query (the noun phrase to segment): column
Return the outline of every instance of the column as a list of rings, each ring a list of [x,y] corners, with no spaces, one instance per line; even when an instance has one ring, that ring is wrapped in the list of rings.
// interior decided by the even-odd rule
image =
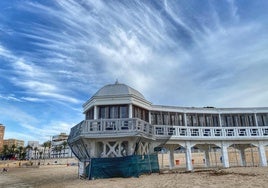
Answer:
[[[170,169],[173,169],[175,165],[174,162],[174,149],[175,148],[171,147],[169,149],[169,165]]]
[[[94,120],[98,119],[97,114],[98,116],[97,111],[97,106],[94,106]]]
[[[106,148],[107,142],[103,141],[102,150],[101,157],[109,157],[105,154],[107,154]]]
[[[229,168],[229,163],[228,152],[227,148],[229,147],[224,143],[222,143],[222,148],[221,146],[222,154],[222,159],[223,167],[228,168]]]
[[[257,114],[255,112],[254,115],[255,123],[256,127],[258,127]]]
[[[184,126],[187,127],[187,118],[186,113],[183,114],[184,116],[183,120],[184,118]]]
[[[241,148],[239,149],[240,155],[240,165],[242,166],[246,166],[246,161],[245,152],[245,148]]]
[[[192,171],[193,169],[192,161],[191,152],[191,146],[189,141],[187,141],[185,145],[185,149],[186,163],[186,170],[188,171]]]
[[[134,144],[132,143],[135,143],[131,140],[129,140],[128,143],[128,148],[127,155],[130,156],[134,154]]]
[[[209,150],[207,147],[205,150],[205,165],[206,167],[210,167],[210,163]]]
[[[90,149],[89,152],[90,157],[94,158],[95,157],[100,157],[98,156],[97,155],[96,150],[97,152],[96,147],[96,141],[91,141],[88,143],[90,145]]]
[[[129,118],[130,118],[134,117],[132,116],[133,114],[132,110],[133,108],[132,104],[129,104]]]
[[[148,119],[149,117],[149,122],[151,125],[151,111],[149,109],[149,112],[148,117],[149,115]]]
[[[219,122],[219,126],[222,127],[221,115],[219,114],[218,113]]]
[[[258,150],[259,152],[259,156],[260,160],[259,158],[260,164],[260,166],[265,167],[263,166],[267,166],[267,160],[265,150],[264,144],[261,142],[259,142]]]
[[[79,170],[78,168],[79,178],[80,176],[84,177],[85,175],[86,166],[86,162],[83,162],[79,161]]]

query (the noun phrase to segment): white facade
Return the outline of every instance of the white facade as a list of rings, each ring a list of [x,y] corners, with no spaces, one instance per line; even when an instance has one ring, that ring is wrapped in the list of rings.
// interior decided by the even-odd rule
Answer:
[[[40,141],[28,141],[28,144],[26,145],[33,147],[31,148],[40,147],[39,142]]]
[[[67,143],[68,135],[65,133],[60,133],[59,135],[55,135],[52,137],[51,146],[51,158],[58,158],[73,157],[73,156],[72,152]]]
[[[29,146],[31,147],[27,149],[26,152],[26,158],[29,159],[37,159],[42,158],[44,153],[44,149],[39,143],[39,141],[28,141],[27,147],[28,146]]]
[[[170,168],[174,168],[174,150],[179,147],[185,148],[186,170],[193,170],[191,150],[194,146],[200,150],[204,151],[206,166],[210,166],[209,148],[213,147],[221,150],[223,167],[229,167],[228,148],[236,148],[240,153],[241,161],[241,166],[245,166],[245,150],[250,147],[258,148],[260,166],[267,166],[267,160],[264,147],[268,145],[268,107],[258,108],[219,108],[207,107],[203,108],[187,107],[179,107],[155,105],[148,101],[137,91],[124,84],[115,83],[103,87],[83,105],[85,119],[74,127],[72,128],[68,141],[79,160],[83,162],[95,157],[118,157],[126,155],[140,154],[141,155],[152,152],[156,146],[164,147],[169,150],[170,158]]]

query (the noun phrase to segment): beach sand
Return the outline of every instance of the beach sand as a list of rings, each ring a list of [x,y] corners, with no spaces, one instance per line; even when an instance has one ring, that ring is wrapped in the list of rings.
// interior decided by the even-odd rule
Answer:
[[[138,178],[120,178],[102,179],[94,180],[78,179],[78,170],[77,166],[57,165],[48,165],[46,166],[41,166],[38,168],[31,167],[9,168],[7,173],[0,173],[0,187],[7,188],[39,187],[46,188],[65,188],[72,187],[103,188],[174,188],[178,187],[191,188],[201,188],[205,187],[212,188],[224,188],[229,187],[244,188],[248,188],[252,187],[257,188],[263,188],[268,187],[268,167],[241,167],[216,170],[197,170],[194,172],[186,173],[181,170],[171,172],[167,172],[159,174],[157,173],[149,175],[143,175]]]

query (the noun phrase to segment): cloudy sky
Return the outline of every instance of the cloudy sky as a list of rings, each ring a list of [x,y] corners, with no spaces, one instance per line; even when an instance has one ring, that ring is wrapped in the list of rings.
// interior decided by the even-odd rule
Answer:
[[[6,126],[5,138],[18,138],[26,141],[33,140],[46,141],[53,135],[63,132],[69,133],[71,127],[83,120],[82,104],[94,94],[103,85],[114,83],[116,79],[140,91],[146,99],[155,104],[197,107],[209,106],[222,107],[255,107],[268,106],[268,1],[264,0],[167,0],[150,1],[140,0],[129,1],[125,0],[90,1],[82,0],[37,1],[33,0],[0,1],[0,122]]]

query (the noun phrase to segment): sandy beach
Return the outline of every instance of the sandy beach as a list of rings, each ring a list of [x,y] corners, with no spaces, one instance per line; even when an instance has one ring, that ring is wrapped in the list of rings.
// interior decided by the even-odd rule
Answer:
[[[199,188],[203,187],[216,188],[236,187],[240,188],[264,188],[268,186],[268,168],[254,167],[241,167],[225,169],[203,170],[197,170],[190,173],[186,173],[181,170],[171,172],[165,171],[164,173],[147,175],[143,175],[138,178],[122,178],[102,179],[94,180],[78,179],[77,166],[55,165],[50,165],[46,166],[40,166],[39,168],[31,167],[9,168],[7,173],[0,173],[0,187],[7,188],[39,187],[46,188],[51,188],[55,187],[60,188],[70,187],[109,188],[160,188],[164,187],[167,188],[183,187],[190,188]]]

